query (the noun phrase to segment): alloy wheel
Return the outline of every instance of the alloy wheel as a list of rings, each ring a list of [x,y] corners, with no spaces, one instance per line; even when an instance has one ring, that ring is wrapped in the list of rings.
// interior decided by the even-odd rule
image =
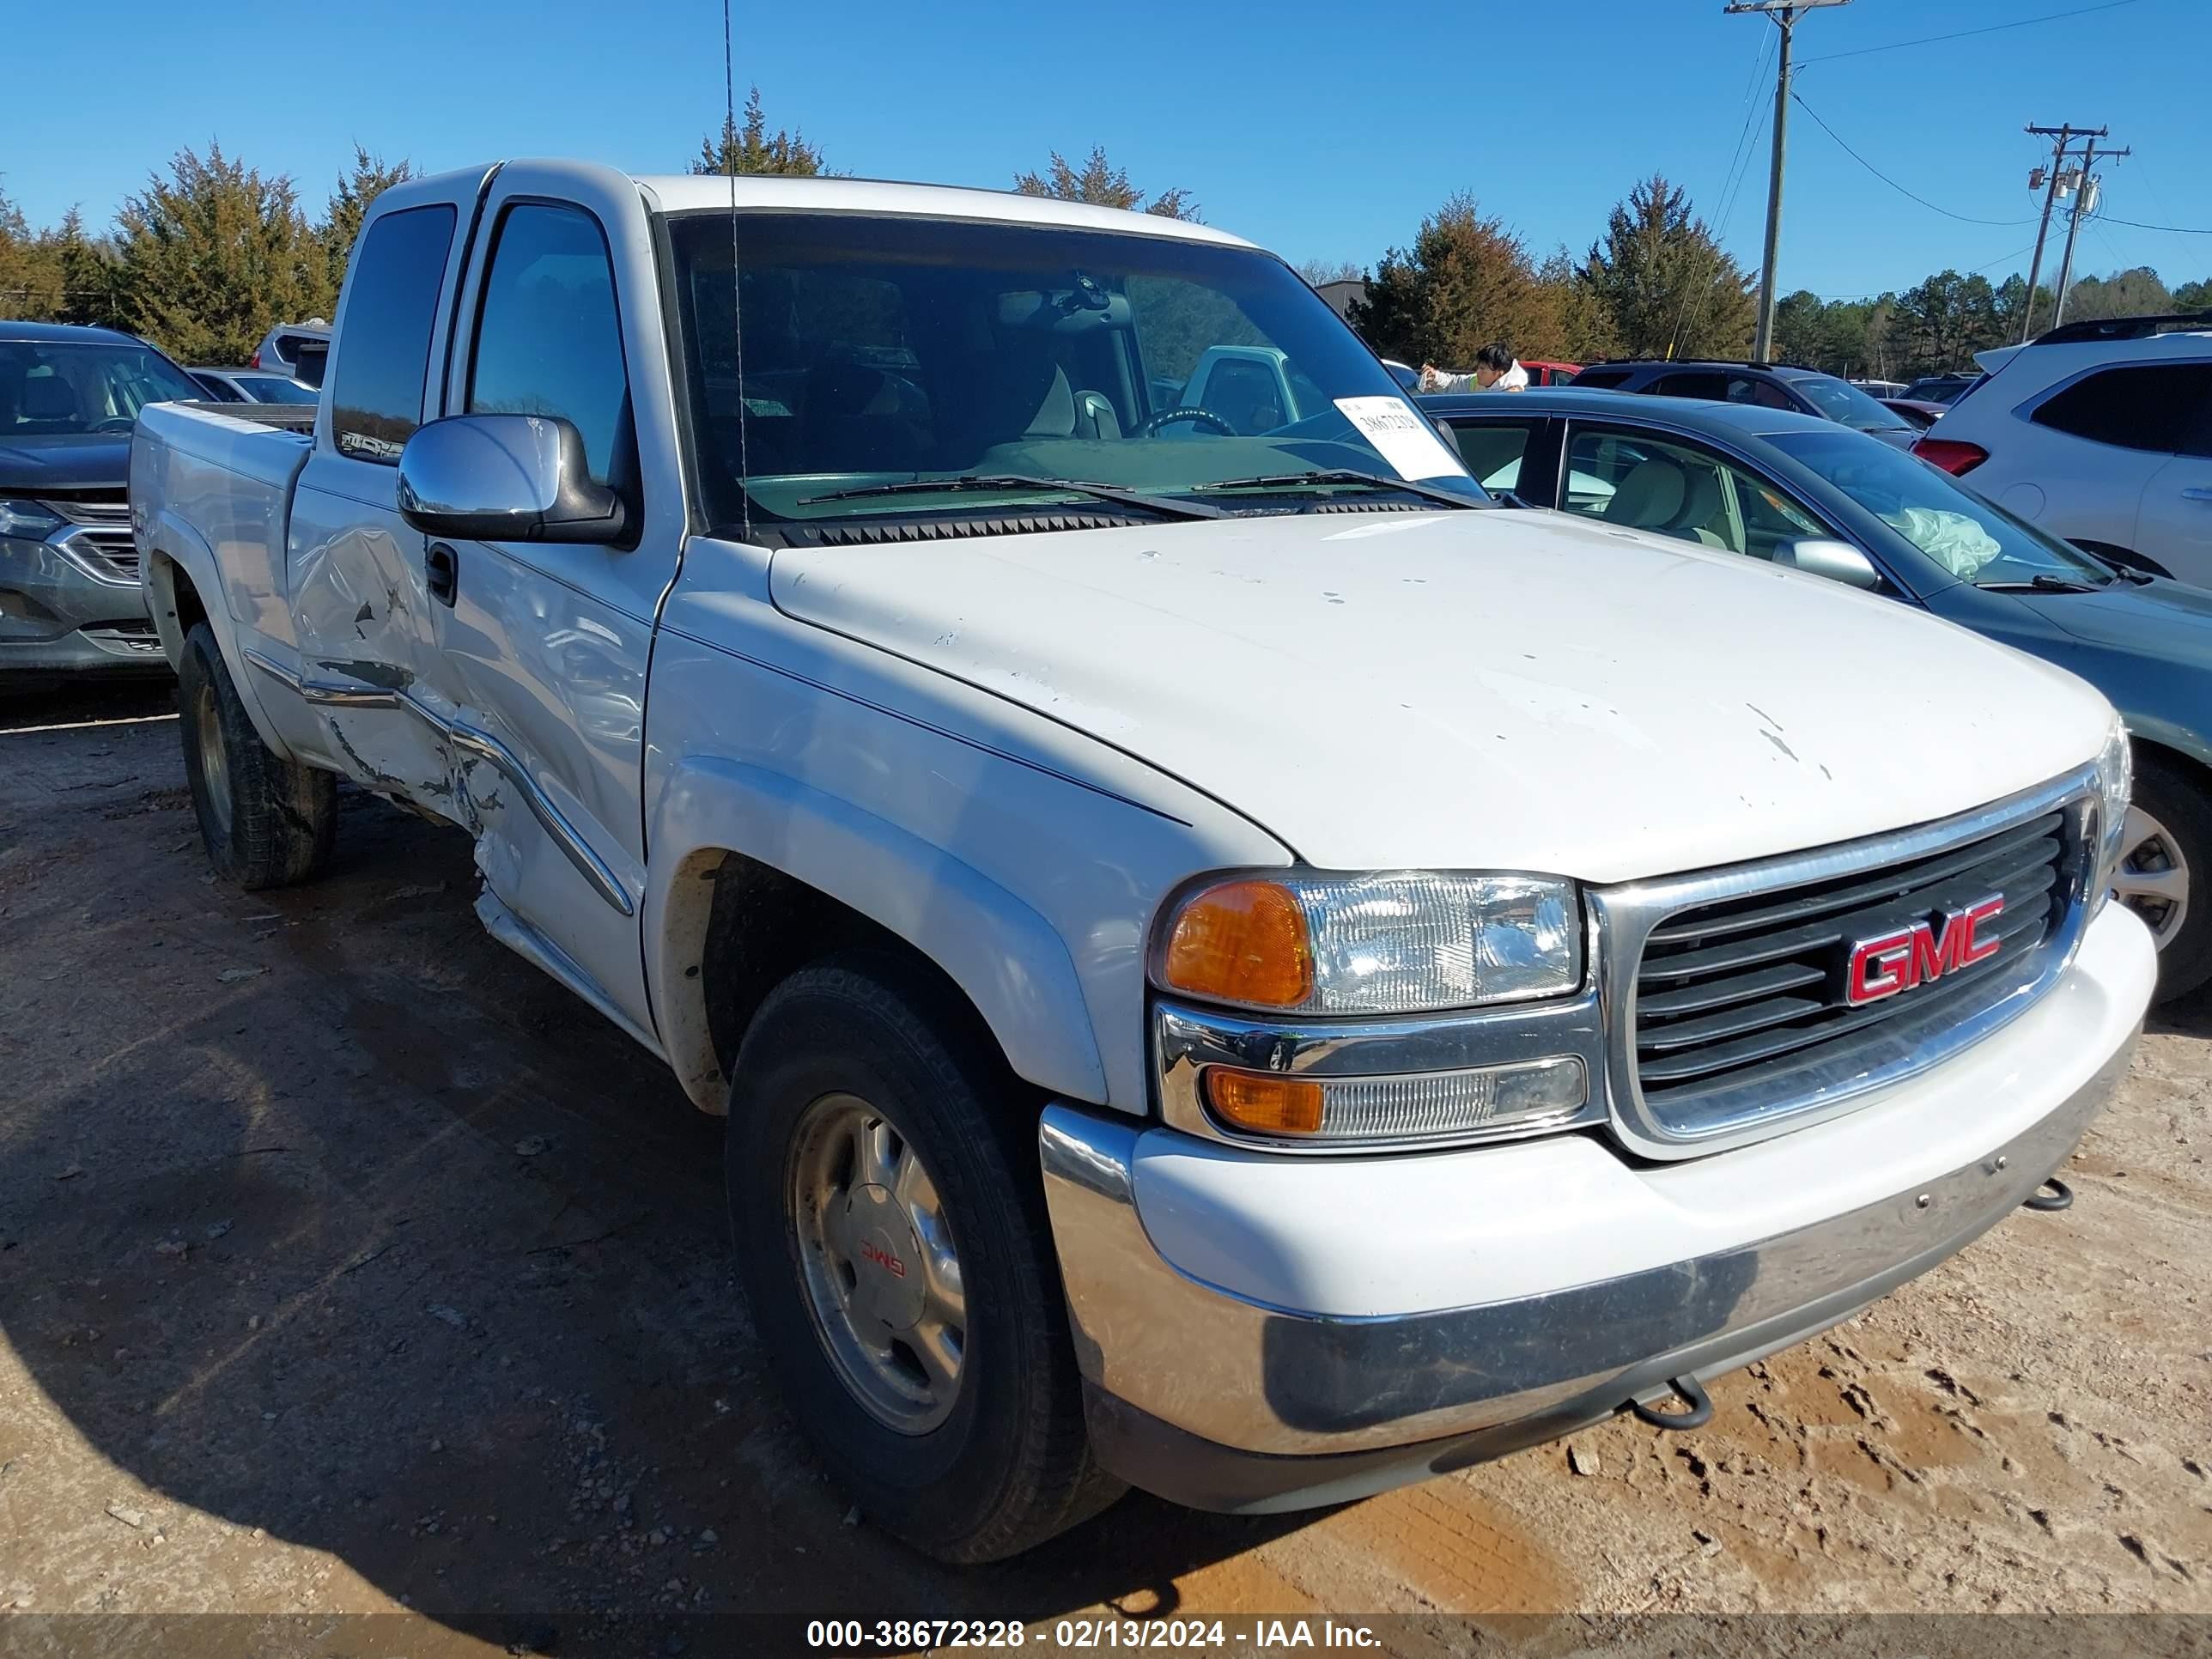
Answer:
[[[2191,871],[2178,839],[2162,823],[2138,805],[2130,805],[2124,823],[2123,852],[2112,884],[2115,896],[2148,925],[2157,945],[2162,950],[2179,934],[2189,913]]]
[[[852,1395],[878,1421],[902,1434],[922,1435],[943,1423],[957,1401],[967,1334],[967,1316],[959,1261],[939,1191],[914,1146],[877,1107],[849,1093],[832,1093],[811,1103],[797,1126],[788,1164],[787,1211],[796,1239],[799,1271],[814,1324],[835,1368]]]

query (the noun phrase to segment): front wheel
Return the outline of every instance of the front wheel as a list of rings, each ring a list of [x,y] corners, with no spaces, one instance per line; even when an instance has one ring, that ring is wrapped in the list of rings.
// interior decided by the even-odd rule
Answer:
[[[974,1564],[1016,1555],[1104,1508],[1121,1490],[1092,1462],[1084,1425],[1079,1376],[1035,1158],[1036,1112],[951,997],[894,957],[858,953],[802,970],[772,992],[744,1036],[731,1095],[726,1182],[742,1274],[757,1329],[789,1405],[823,1459],[872,1521],[939,1559]]]
[[[321,872],[333,848],[336,822],[335,775],[280,758],[263,743],[240,700],[211,630],[203,621],[187,633],[178,671],[184,761],[192,800],[209,857],[218,875],[250,891],[298,883]]]
[[[2127,815],[2122,854],[2112,883],[2113,896],[2140,916],[2150,929],[2159,951],[2158,1001],[2166,1003],[2197,989],[2212,977],[2212,894],[2195,891],[2197,878],[2212,872],[2212,805],[2201,786],[2175,766],[2137,749],[2133,801]]]

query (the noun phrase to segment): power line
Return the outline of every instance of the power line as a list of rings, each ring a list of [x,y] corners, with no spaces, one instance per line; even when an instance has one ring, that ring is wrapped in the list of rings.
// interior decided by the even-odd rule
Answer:
[[[1769,361],[1778,297],[1778,268],[1784,198],[1788,113],[1791,88],[1795,28],[1802,14],[1850,3],[1850,0],[1731,0],[1723,9],[1730,15],[1759,14],[1777,27],[1778,38],[1772,123],[1769,186],[1752,360],[1760,364]]]
[[[1713,222],[1712,240],[1717,251],[1733,211],[1756,141],[1753,137],[1752,123],[1754,113],[1759,117],[1759,131],[1763,134],[1765,120],[1764,101],[1753,102],[1758,82],[1763,74],[1775,37],[1763,38],[1754,52],[1754,62],[1744,97],[1745,114]],[[1686,287],[1669,337],[1667,356],[1670,360],[1684,343],[1686,324],[1692,321],[1690,308],[1694,294],[1697,305],[1696,321],[1699,322],[1711,295],[1710,286],[1701,294],[1693,287]]]
[[[1821,294],[1815,296],[1825,302],[1844,302],[1876,300],[1885,294],[1898,292],[1895,289],[1840,294]],[[1970,268],[1964,275],[1980,275],[2013,260],[2030,251],[2030,246],[2025,246],[1977,267]]]
[[[2148,223],[2120,218],[2101,213],[2095,216],[2106,222],[2124,226],[2134,228],[2190,235],[2212,235],[2212,228],[2197,228]]]
[[[2011,228],[2034,223],[2035,220],[1994,221],[1959,214],[1929,201],[1894,180],[1857,153],[1793,88],[1790,96],[1842,149],[1865,169],[1900,194],[1942,216],[1965,223],[2002,228]]]
[[[2164,214],[2169,211],[2166,199],[2148,174],[2143,158],[2136,156],[2133,162],[2133,172],[2139,177],[2152,199],[2155,209]],[[2203,234],[2204,231],[2173,227],[2169,228],[2171,234]],[[2124,221],[2112,221],[2118,223],[2128,223]],[[2130,226],[2140,228],[2148,227]]]
[[[1755,140],[1752,138],[1753,118],[1758,117],[1763,132],[1765,111],[1763,100],[1754,100],[1758,82],[1763,74],[1776,37],[1765,37],[1760,40],[1754,52],[1754,63],[1743,101],[1744,117],[1720,196],[1722,219],[1717,222],[1717,229],[1725,227],[1725,216],[1730,213]]]
[[[1973,275],[1984,273],[1999,265],[2018,258],[2021,254],[2030,252],[2033,245],[2025,245],[2020,248],[1990,261],[1981,266],[1972,268],[1966,274]]]
[[[1805,65],[1939,43],[2075,17],[2138,3],[2140,0],[2105,0],[2105,3],[1959,32],[1819,56],[1804,60]]]

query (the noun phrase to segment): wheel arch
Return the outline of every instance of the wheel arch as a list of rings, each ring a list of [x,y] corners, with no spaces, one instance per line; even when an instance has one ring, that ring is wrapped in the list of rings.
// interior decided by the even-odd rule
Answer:
[[[181,661],[185,635],[199,622],[208,625],[249,718],[262,742],[282,759],[297,758],[261,702],[262,684],[243,653],[236,624],[221,598],[221,572],[217,556],[199,532],[173,511],[164,510],[155,516],[143,539],[143,582],[154,626],[173,671]]]
[[[702,1110],[726,1111],[731,1064],[750,1017],[776,983],[811,960],[860,945],[900,953],[951,988],[1017,1077],[1071,1098],[1104,1101],[1108,1086],[1090,1012],[1066,943],[1041,914],[981,872],[888,820],[782,775],[742,763],[697,758],[683,763],[661,796],[652,865],[643,908],[645,963],[661,1043],[686,1092]]]
[[[2161,718],[2129,713],[2123,716],[2133,747],[2139,752],[2146,750],[2192,777],[2212,797],[2212,742],[2197,731]]]

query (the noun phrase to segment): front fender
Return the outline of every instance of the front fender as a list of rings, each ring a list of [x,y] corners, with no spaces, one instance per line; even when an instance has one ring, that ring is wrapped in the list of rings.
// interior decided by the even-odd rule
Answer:
[[[696,907],[711,901],[698,876],[720,852],[739,853],[830,896],[907,941],[940,967],[974,1003],[1017,1073],[1043,1088],[1083,1100],[1104,1100],[1107,1079],[1081,983],[1065,942],[1045,919],[1018,896],[958,859],[888,820],[781,773],[743,762],[696,756],[674,768],[658,805],[643,915],[650,988],[670,1060],[697,1104],[719,1112],[720,1078],[700,985]]]

